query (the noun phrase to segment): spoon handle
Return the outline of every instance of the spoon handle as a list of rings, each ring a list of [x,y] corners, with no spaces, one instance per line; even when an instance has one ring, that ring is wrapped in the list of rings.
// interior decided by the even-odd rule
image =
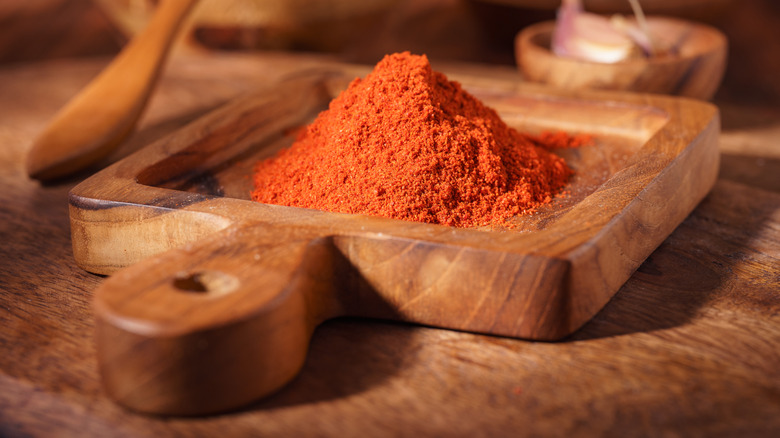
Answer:
[[[171,46],[180,27],[197,0],[162,0],[145,30],[131,41],[99,75],[59,111],[47,127],[35,141],[28,155],[27,172],[30,177],[44,181],[60,178],[82,169],[108,156],[133,129],[144,109]]]

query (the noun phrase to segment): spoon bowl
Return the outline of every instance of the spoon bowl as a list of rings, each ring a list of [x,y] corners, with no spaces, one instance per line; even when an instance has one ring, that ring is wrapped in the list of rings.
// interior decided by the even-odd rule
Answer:
[[[32,145],[27,158],[27,172],[30,177],[43,181],[56,180],[93,165],[110,154],[134,128],[156,83],[167,55],[184,20],[197,0],[169,0],[161,1],[155,14],[145,31],[132,40],[98,76],[60,110]]]

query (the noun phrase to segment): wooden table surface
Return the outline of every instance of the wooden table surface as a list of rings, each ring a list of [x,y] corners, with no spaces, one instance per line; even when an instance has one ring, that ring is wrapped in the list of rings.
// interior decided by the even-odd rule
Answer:
[[[102,392],[96,367],[90,297],[102,279],[75,266],[70,245],[67,193],[79,179],[43,186],[26,178],[23,165],[30,143],[56,110],[106,64],[108,58],[53,57],[0,64],[0,436],[554,436],[777,436],[780,431],[780,102],[776,83],[780,43],[749,44],[757,32],[742,12],[736,15],[729,74],[715,101],[722,113],[721,175],[712,192],[646,261],[603,310],[577,333],[561,342],[533,342],[367,320],[347,319],[325,323],[315,334],[304,370],[291,384],[274,395],[236,412],[198,418],[163,418],[138,415],[116,405]],[[329,61],[330,56],[257,53],[175,58],[170,65],[137,132],[113,159],[138,149],[235,96],[262,87],[299,68]],[[486,61],[470,51],[460,58],[443,50],[441,69],[507,77],[518,73],[504,64],[454,63],[448,61]],[[780,21],[776,5],[755,1],[752,18],[763,24]]]

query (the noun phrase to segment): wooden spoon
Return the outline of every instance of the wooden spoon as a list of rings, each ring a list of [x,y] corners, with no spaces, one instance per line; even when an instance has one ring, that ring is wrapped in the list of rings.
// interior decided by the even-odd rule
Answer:
[[[133,129],[145,107],[178,30],[197,0],[162,0],[159,5],[147,28],[127,45],[104,71],[98,76],[56,114],[53,120],[34,143],[28,155],[27,172],[30,177],[44,181],[61,178],[95,163],[109,155]]]

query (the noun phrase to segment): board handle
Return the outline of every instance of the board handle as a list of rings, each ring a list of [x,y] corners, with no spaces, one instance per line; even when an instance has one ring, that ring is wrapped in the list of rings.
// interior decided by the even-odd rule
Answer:
[[[136,411],[169,415],[192,415],[229,410],[246,404],[280,388],[298,373],[304,362],[313,330],[325,320],[345,313],[339,297],[339,278],[348,264],[334,247],[331,238],[311,235],[311,231],[253,226],[244,228],[231,227],[204,241],[155,256],[118,272],[104,282],[95,292],[96,336],[98,361],[104,388],[119,403]]]

